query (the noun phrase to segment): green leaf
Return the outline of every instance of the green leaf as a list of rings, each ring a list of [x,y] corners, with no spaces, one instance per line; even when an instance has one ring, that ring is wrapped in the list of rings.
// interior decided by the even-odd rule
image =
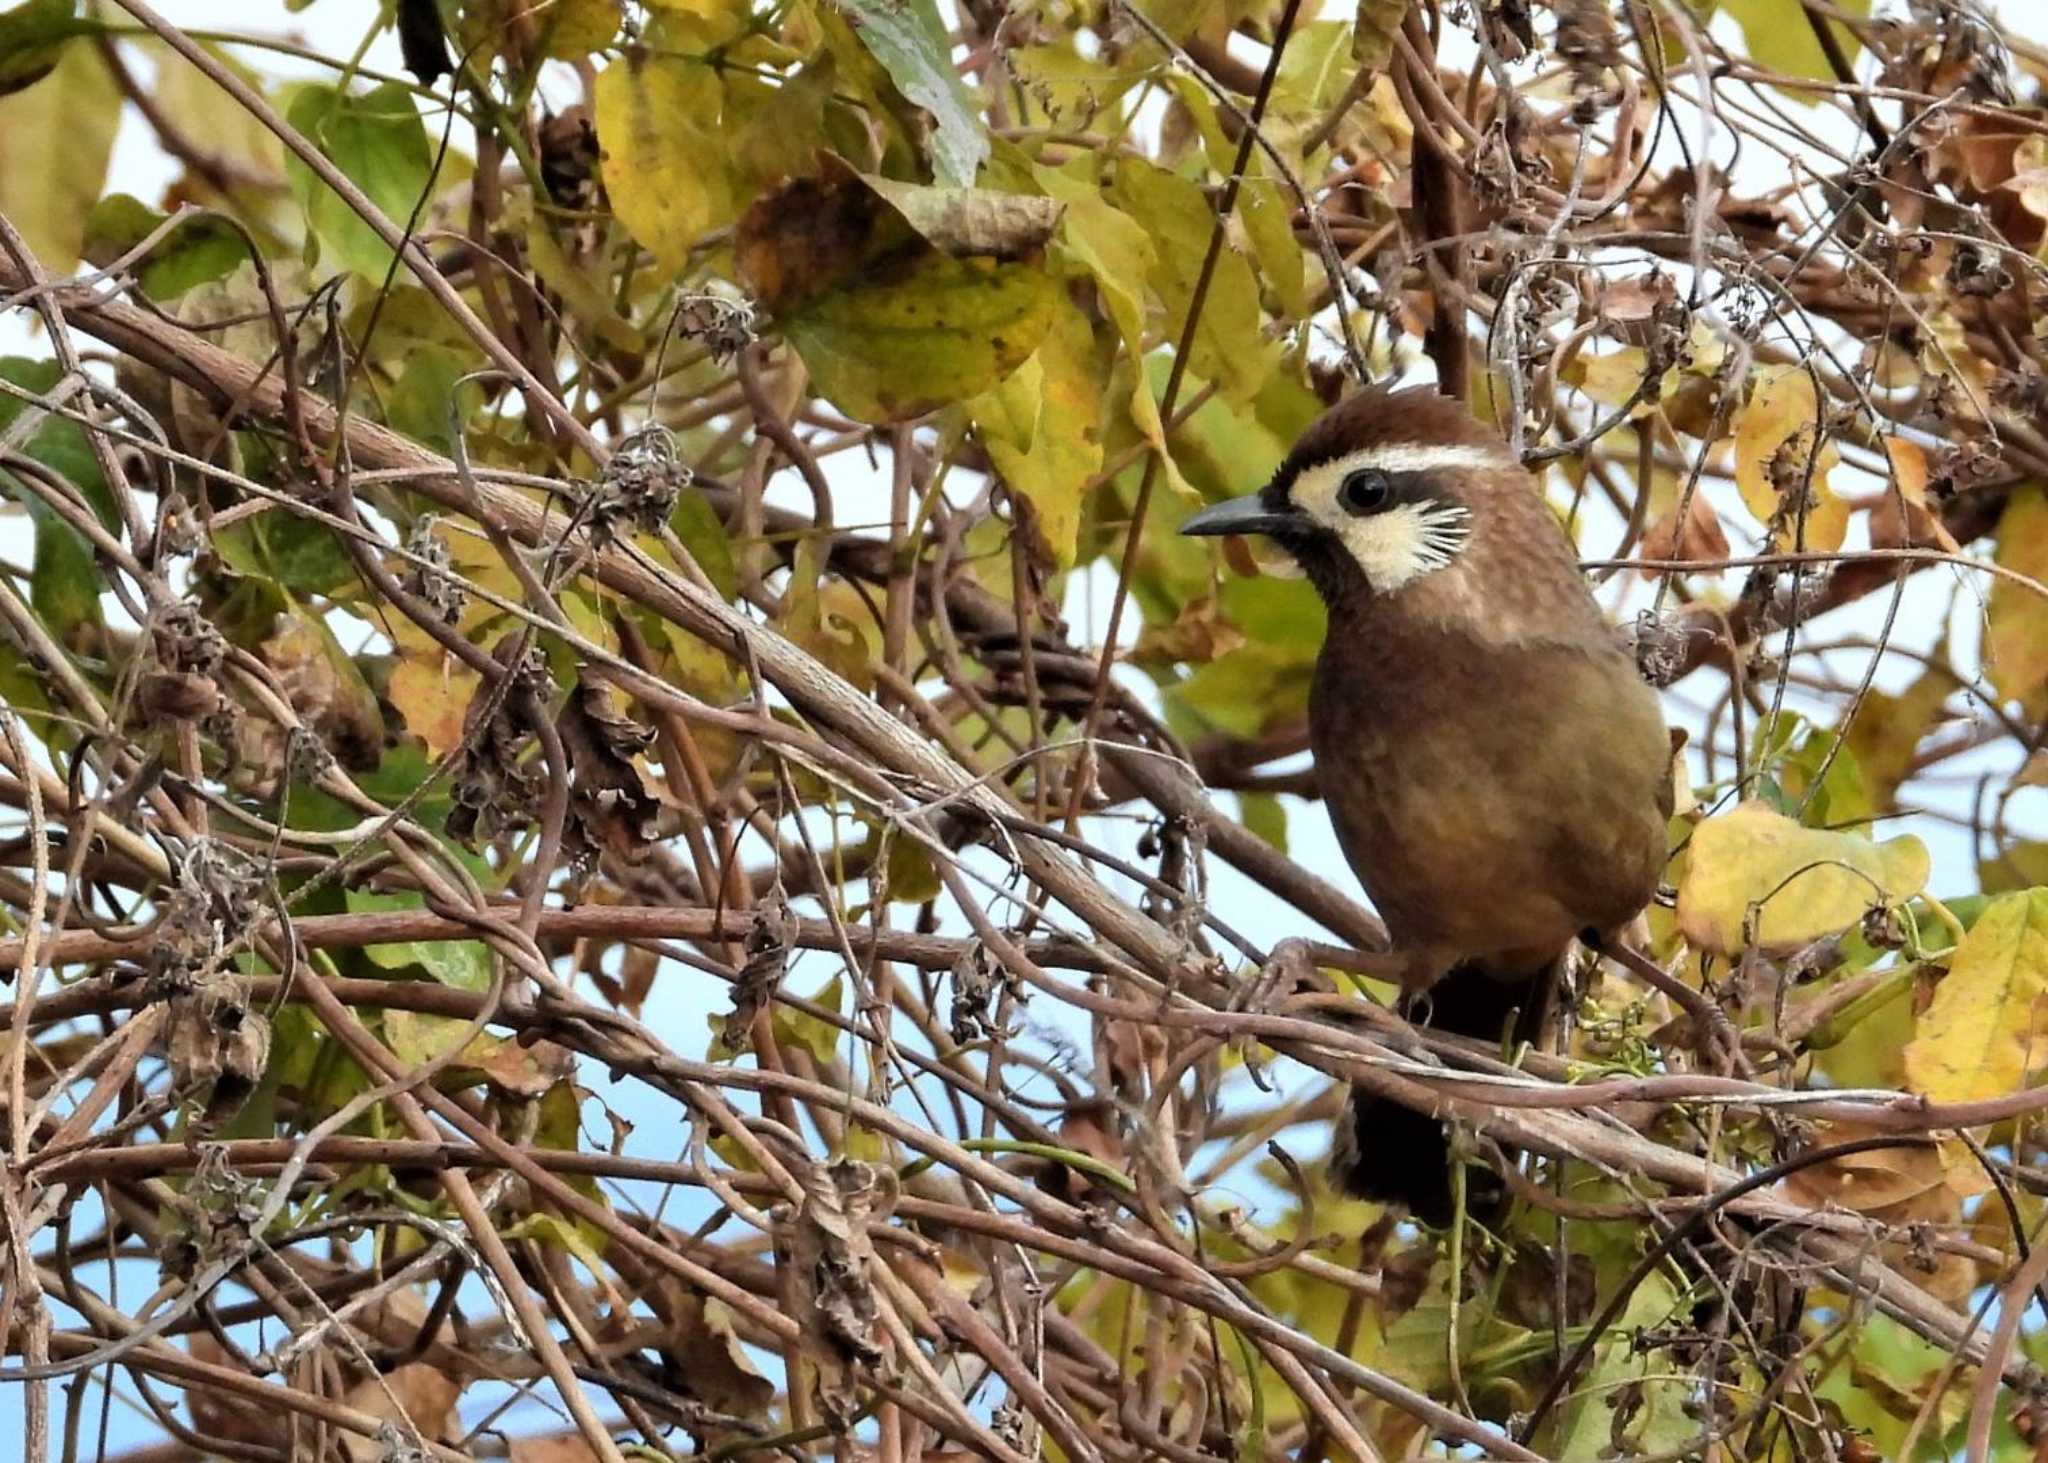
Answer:
[[[952,65],[946,27],[933,0],[845,0],[860,41],[886,71],[907,100],[931,113],[936,124],[929,143],[935,181],[943,185],[963,187],[971,185],[989,148],[977,103]]]
[[[738,580],[736,563],[729,535],[722,520],[701,491],[691,487],[680,494],[669,524],[677,538],[688,550],[722,597],[729,601],[736,597]]]
[[[0,139],[5,139],[5,164],[0,166],[0,212],[13,222],[46,272],[68,275],[80,258],[88,214],[102,190],[122,107],[122,97],[101,56],[90,46],[67,45],[43,78],[12,95],[0,95]]]
[[[1238,794],[1241,824],[1282,855],[1288,853],[1286,808],[1275,794],[1261,792],[1246,792]]]
[[[58,641],[78,650],[98,644],[95,633],[104,622],[99,598],[103,587],[96,558],[88,540],[44,501],[44,496],[11,474],[0,472],[0,487],[24,506],[34,526],[35,542],[30,584],[32,607]],[[111,494],[81,427],[52,413],[44,417],[23,445],[24,455],[58,473],[86,497],[103,523],[108,523],[114,512]],[[0,359],[0,378],[31,391],[47,394],[62,381],[62,368],[55,362],[11,357]],[[12,396],[0,395],[0,433],[32,407]]]
[[[1192,715],[1200,727],[1242,739],[1252,739],[1268,728],[1304,715],[1314,664],[1313,654],[1291,657],[1276,655],[1272,647],[1254,643],[1224,655],[1201,667],[1165,695],[1169,710]]]
[[[319,523],[284,510],[273,510],[245,519],[214,535],[212,541],[223,562],[238,573],[264,578],[298,594],[325,594],[359,582],[347,550],[331,530]]]
[[[1217,218],[1198,185],[1141,159],[1124,157],[1117,165],[1114,193],[1129,215],[1154,242],[1155,252],[1147,281],[1167,308],[1167,334],[1177,345],[1195,299],[1195,291]],[[1278,362],[1280,346],[1263,335],[1257,285],[1247,260],[1226,244],[1219,254],[1195,326],[1190,368],[1205,379],[1218,382],[1227,400],[1241,404],[1255,396]]]
[[[432,178],[433,148],[407,87],[389,81],[362,95],[350,95],[328,85],[308,84],[299,90],[289,109],[288,120],[399,229],[404,230],[423,205]],[[373,281],[381,281],[394,265],[393,253],[376,231],[295,155],[285,160],[292,191],[305,213],[308,226],[334,264]]]
[[[89,627],[95,630],[103,624],[100,575],[93,551],[83,536],[34,498],[30,511],[36,526],[34,558],[31,573],[31,604],[46,627],[63,643],[74,649],[86,649],[98,644],[96,637],[79,633]]]
[[[1082,507],[1081,491],[1101,467],[1103,455],[1102,401],[1107,378],[1089,320],[1063,295],[1054,303],[1053,324],[1031,359],[1003,383],[966,403],[994,467],[1010,487],[1029,501],[1037,530],[1060,568],[1073,565]]]
[[[595,86],[595,108],[603,180],[616,217],[634,239],[651,252],[666,275],[680,273],[697,238],[730,218],[733,201],[723,162],[725,145],[720,139],[721,89],[716,71],[698,62],[631,48],[599,74]]]
[[[1432,1267],[1421,1299],[1386,1328],[1378,1361],[1389,1374],[1420,1390],[1436,1392],[1449,1387],[1450,1264],[1441,1258]],[[1461,1370],[1469,1386],[1477,1383],[1476,1371],[1483,1355],[1527,1341],[1533,1334],[1485,1302],[1483,1294],[1460,1300],[1457,1338]]]
[[[158,301],[170,301],[196,285],[226,277],[248,256],[248,244],[226,221],[209,215],[189,218],[158,242],[136,267],[137,279],[145,294]],[[97,202],[89,215],[82,247],[83,259],[99,267],[109,265],[135,247],[168,217],[126,193],[114,193]]]
[[[2048,1031],[2048,887],[1999,896],[1990,903],[1948,959],[1948,970],[1903,1054],[1909,1087],[1939,1102],[1968,1102],[2018,1091],[2037,1082],[2048,1059],[2041,1037]]]
[[[1759,773],[1762,796],[1787,814],[1796,814],[1802,802],[1806,805],[1802,821],[1813,827],[1838,828],[1867,822],[1876,812],[1860,764],[1851,749],[1841,745],[1835,734],[1813,725],[1800,715],[1788,712],[1760,725],[1754,740],[1753,763]]]
[[[1666,1350],[1637,1344],[1669,1324],[1680,1299],[1670,1280],[1654,1272],[1638,1285],[1617,1323],[1594,1348],[1589,1368],[1573,1387],[1570,1401],[1560,1410],[1554,1451],[1544,1450],[1564,1463],[1591,1463],[1623,1453],[1630,1455],[1682,1454],[1699,1437],[1700,1425],[1687,1414],[1694,1386]],[[1616,1437],[1618,1393],[1628,1387],[1640,1405],[1628,1418],[1625,1439]]]
[[[1750,802],[1700,824],[1692,838],[1678,894],[1678,926],[1695,947],[1728,957],[1740,953],[1751,935],[1765,953],[1789,953],[1819,936],[1848,929],[1873,907],[1910,899],[1924,889],[1930,869],[1929,852],[1919,839],[1907,835],[1878,843],[1852,833],[1806,828],[1760,803]]]
[[[13,94],[48,76],[58,61],[67,40],[105,29],[98,21],[75,17],[75,0],[29,0],[0,14],[0,98]]]
[[[396,972],[419,968],[440,984],[476,993],[490,988],[491,962],[487,948],[481,941],[429,940],[367,945],[362,951],[377,967]],[[423,909],[423,897],[416,893],[382,894],[366,891],[350,890],[345,893],[350,913]]]
[[[1060,292],[1057,283],[1040,268],[927,254],[898,269],[880,268],[844,287],[806,302],[781,322],[785,335],[809,367],[818,392],[856,420],[878,423],[905,420],[974,395],[1000,382],[1034,353],[1051,325]]]

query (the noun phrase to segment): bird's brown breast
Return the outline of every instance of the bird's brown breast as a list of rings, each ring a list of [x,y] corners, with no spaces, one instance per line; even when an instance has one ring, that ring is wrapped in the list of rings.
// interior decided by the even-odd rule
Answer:
[[[1309,705],[1319,781],[1342,847],[1397,944],[1411,959],[1410,984],[1427,985],[1454,963],[1478,958],[1527,969],[1558,953],[1581,931],[1623,926],[1650,901],[1661,873],[1671,799],[1670,746],[1657,700],[1616,643],[1606,637],[1497,647],[1449,627],[1407,624],[1394,615],[1376,615],[1362,626],[1339,628],[1336,616],[1319,662]]]

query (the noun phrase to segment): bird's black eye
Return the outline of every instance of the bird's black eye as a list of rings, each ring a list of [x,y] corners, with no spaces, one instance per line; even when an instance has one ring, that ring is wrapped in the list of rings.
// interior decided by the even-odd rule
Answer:
[[[1384,509],[1392,498],[1392,481],[1388,474],[1381,469],[1363,468],[1347,474],[1340,485],[1337,497],[1340,504],[1353,515],[1367,515]]]

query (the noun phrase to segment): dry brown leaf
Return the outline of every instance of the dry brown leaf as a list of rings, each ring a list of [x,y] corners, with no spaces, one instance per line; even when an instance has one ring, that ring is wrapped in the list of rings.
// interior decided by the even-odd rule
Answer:
[[[1651,560],[1724,561],[1729,555],[1730,547],[1718,516],[1703,493],[1695,492],[1691,497],[1683,524],[1679,522],[1676,506],[1645,529],[1641,543],[1641,557]],[[1645,570],[1645,577],[1655,577],[1656,571]]]
[[[402,1441],[414,1442],[414,1434],[430,1443],[446,1441],[461,1388],[457,1382],[438,1369],[422,1363],[411,1363],[386,1375],[367,1377],[351,1388],[343,1399],[346,1405],[396,1426]],[[349,1463],[380,1463],[391,1456],[384,1440],[340,1432],[339,1439]]]
[[[508,1463],[597,1463],[597,1456],[590,1444],[578,1435],[565,1434],[550,1437],[514,1439],[509,1445],[507,1452]]]
[[[1926,497],[1930,469],[1925,451],[1903,438],[1889,437],[1883,440],[1892,469],[1893,482],[1869,509],[1869,534],[1873,549],[1926,548],[1959,554],[1960,547]]]

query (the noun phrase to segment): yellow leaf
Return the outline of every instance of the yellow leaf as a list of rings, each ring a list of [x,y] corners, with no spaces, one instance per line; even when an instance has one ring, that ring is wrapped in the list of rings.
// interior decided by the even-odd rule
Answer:
[[[1119,203],[1152,240],[1155,250],[1147,281],[1167,310],[1167,329],[1177,348],[1201,278],[1215,221],[1214,211],[1196,184],[1142,159],[1126,157],[1117,163],[1114,192]],[[1195,324],[1189,365],[1198,377],[1219,383],[1227,400],[1239,404],[1252,400],[1278,363],[1280,344],[1264,337],[1256,280],[1245,257],[1227,245],[1217,253],[1202,310]]]
[[[1954,674],[1941,665],[1931,665],[1927,671],[1896,696],[1876,690],[1867,693],[1847,732],[1847,746],[1862,769],[1874,807],[1885,810],[1894,808],[1896,791],[1912,771],[1912,759],[1921,741],[1934,727],[1946,702],[1960,685]]]
[[[1800,5],[1782,0],[1722,0],[1721,10],[1740,25],[1749,58],[1768,72],[1833,82],[1833,67],[1813,30],[1800,13]],[[1856,33],[1841,22],[1829,22],[1841,53],[1853,64],[1861,48]],[[1810,108],[1820,103],[1824,94],[1797,87],[1782,88],[1778,94]],[[1860,19],[1869,13],[1870,0],[1838,0],[1833,8]]]
[[[1407,0],[1358,0],[1351,56],[1360,68],[1384,72],[1391,64],[1395,43],[1409,6]]]
[[[1563,374],[1595,401],[1605,406],[1618,409],[1635,398],[1648,369],[1646,352],[1641,347],[1625,347],[1603,354],[1578,354]],[[1631,417],[1642,417],[1655,410],[1659,392],[1651,390],[1638,400],[1630,413]]]
[[[392,671],[387,694],[411,733],[423,742],[430,757],[439,759],[461,742],[466,711],[479,679],[475,672],[464,668],[437,646],[432,649],[406,652]]]
[[[1968,1102],[2001,1095],[2028,1087],[2048,1062],[2048,888],[2037,888],[1998,897],[1988,904],[1949,960],[1949,967],[1903,1056],[1909,1087],[1939,1102]]]
[[[2001,697],[2019,700],[2031,699],[2048,687],[2048,598],[2022,584],[2001,577],[1993,581],[1988,601],[1984,659],[1992,682]],[[2048,492],[2037,484],[2014,491],[1998,525],[1996,562],[2037,580],[2048,580]]]
[[[1807,485],[1815,498],[1808,511],[1804,540],[1808,547],[1826,549],[1839,548],[1846,528],[1847,508],[1825,485],[1838,454],[1832,443],[1818,443],[1819,405],[1811,377],[1800,367],[1780,367],[1762,371],[1746,405],[1738,413],[1735,426],[1736,480],[1744,502],[1761,523],[1771,523],[1788,497]],[[1781,541],[1790,539],[1794,511],[1787,508]]]
[[[1817,937],[1851,927],[1873,906],[1908,899],[1922,891],[1930,871],[1929,853],[1919,839],[1908,835],[1877,843],[1850,833],[1806,828],[1756,801],[1702,823],[1693,835],[1679,889],[1677,911],[1680,930],[1696,948],[1729,957],[1744,950],[1749,933],[1764,953],[1789,953]]]
[[[1883,495],[1872,505],[1869,517],[1869,537],[1874,548],[1922,547],[1955,553],[1961,549],[1926,498],[1929,468],[1924,449],[1902,438],[1888,437],[1882,439],[1891,468],[1891,479]]]
[[[717,73],[700,63],[633,49],[600,73],[595,84],[595,107],[603,180],[616,217],[636,241],[648,249],[667,273],[679,273],[696,239],[727,217],[731,210],[730,189],[723,168],[724,149],[718,140],[721,98]]]

